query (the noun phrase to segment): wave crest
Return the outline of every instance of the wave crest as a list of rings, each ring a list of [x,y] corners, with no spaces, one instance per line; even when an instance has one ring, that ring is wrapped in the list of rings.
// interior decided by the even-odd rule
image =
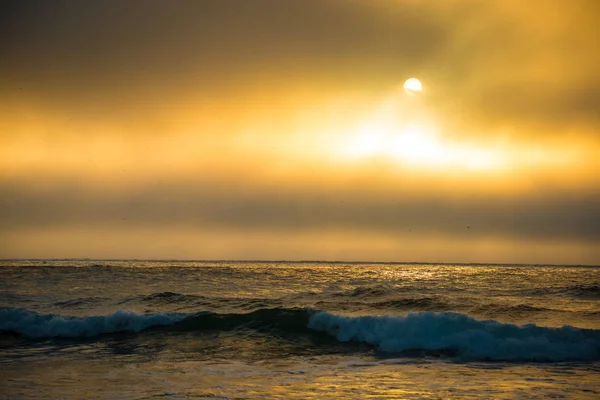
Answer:
[[[411,313],[404,317],[377,316],[346,317],[323,312],[312,315],[309,324],[310,328],[328,333],[343,342],[354,341],[373,345],[385,352],[398,353],[420,350],[453,353],[464,359],[475,360],[520,360],[541,361],[596,360],[600,358],[600,331],[580,329],[568,326],[557,328],[539,327],[535,325],[520,326],[492,321],[480,321],[459,313],[435,313],[431,312]]]
[[[32,338],[54,338],[58,337],[65,338],[94,337],[102,334],[122,332],[139,332],[153,326],[165,326],[174,324],[184,319],[187,314],[167,313],[138,314],[128,311],[120,310],[105,316],[68,317],[51,314],[40,314],[36,312],[18,308],[2,308],[0,312],[0,332],[12,332]]]

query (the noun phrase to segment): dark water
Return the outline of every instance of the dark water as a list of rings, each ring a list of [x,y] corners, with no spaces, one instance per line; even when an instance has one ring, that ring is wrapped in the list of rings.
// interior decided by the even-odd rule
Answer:
[[[4,375],[0,393],[4,398],[213,398],[226,399],[291,398],[600,398],[600,269],[587,267],[309,263],[86,261],[5,261],[0,269],[0,366]]]

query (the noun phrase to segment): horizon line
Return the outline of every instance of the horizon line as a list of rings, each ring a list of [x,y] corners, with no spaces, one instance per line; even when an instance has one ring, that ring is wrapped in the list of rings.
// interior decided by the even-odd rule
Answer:
[[[483,262],[433,262],[411,261],[377,261],[355,260],[351,261],[345,260],[291,260],[287,259],[275,260],[245,259],[201,259],[155,258],[87,258],[68,257],[66,258],[10,258],[0,259],[0,262],[11,261],[104,261],[108,262],[123,261],[164,262],[203,262],[201,263],[213,262],[224,263],[222,262],[255,263],[300,263],[335,264],[380,264],[391,265],[395,264],[408,265],[446,265],[469,266],[537,266],[560,267],[585,267],[598,268],[600,265],[596,264],[559,264],[537,263],[505,263],[493,262],[489,263]]]

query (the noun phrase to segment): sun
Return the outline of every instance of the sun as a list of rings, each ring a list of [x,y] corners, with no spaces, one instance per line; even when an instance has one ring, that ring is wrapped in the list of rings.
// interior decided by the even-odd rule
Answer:
[[[421,93],[422,91],[422,84],[418,79],[414,78],[409,78],[411,79],[406,80],[403,86],[405,93],[406,93],[413,96]]]

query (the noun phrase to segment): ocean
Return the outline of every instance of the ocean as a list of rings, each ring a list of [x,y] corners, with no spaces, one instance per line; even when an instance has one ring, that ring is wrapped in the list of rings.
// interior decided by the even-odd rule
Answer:
[[[486,399],[541,398],[600,399],[600,267],[521,265],[467,265],[379,263],[179,261],[18,260],[0,262],[0,398],[7,399],[391,399]]]

